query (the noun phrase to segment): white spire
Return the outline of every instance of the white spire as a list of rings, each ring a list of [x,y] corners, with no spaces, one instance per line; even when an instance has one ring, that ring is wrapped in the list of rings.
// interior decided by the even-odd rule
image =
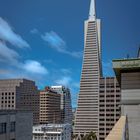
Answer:
[[[96,18],[96,11],[95,0],[91,0],[90,8],[89,15],[89,19],[91,20],[95,20]]]

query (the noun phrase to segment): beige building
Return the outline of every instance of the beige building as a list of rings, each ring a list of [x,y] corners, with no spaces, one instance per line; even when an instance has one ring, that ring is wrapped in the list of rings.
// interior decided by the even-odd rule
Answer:
[[[36,86],[34,81],[32,81],[25,79],[3,79],[5,80],[0,80],[0,110],[11,109],[11,110],[15,109],[24,110],[29,110],[33,112],[33,122],[34,124],[38,124],[39,122],[39,96],[37,86]]]
[[[128,125],[127,117],[125,116],[121,116],[120,118],[113,128],[110,132],[109,134],[105,140],[129,140]]]
[[[0,140],[32,140],[32,132],[33,118],[33,114],[29,111],[25,111],[9,110],[1,110],[0,113]]]
[[[100,85],[99,102],[99,134],[99,138],[100,140],[104,140],[109,133],[112,129],[113,128],[115,123],[119,120],[121,112],[120,103],[121,97],[120,88],[118,83],[116,79],[117,78],[112,77],[108,77],[106,78],[100,78]]]
[[[44,90],[40,91],[40,122],[41,124],[54,123],[60,123],[61,119],[60,101],[61,95],[56,92],[52,90],[48,87],[47,86]]]

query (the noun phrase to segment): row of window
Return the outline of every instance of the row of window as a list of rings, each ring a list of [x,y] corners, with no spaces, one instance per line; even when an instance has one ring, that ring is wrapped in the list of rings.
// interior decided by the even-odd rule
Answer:
[[[2,92],[1,95],[14,95],[14,92],[4,92],[6,93]]]
[[[7,132],[7,123],[0,123],[0,134],[3,134]],[[15,122],[11,122],[10,125],[10,132],[15,132]]]
[[[14,105],[10,105],[12,104],[8,105],[1,105],[1,108],[5,108],[10,107],[8,108],[12,107],[13,109]]]

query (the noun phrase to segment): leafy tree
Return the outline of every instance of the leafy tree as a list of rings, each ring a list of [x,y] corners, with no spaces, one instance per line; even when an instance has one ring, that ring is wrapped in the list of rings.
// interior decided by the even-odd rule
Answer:
[[[85,135],[82,139],[83,140],[97,140],[96,134],[95,133],[91,131],[90,133]]]

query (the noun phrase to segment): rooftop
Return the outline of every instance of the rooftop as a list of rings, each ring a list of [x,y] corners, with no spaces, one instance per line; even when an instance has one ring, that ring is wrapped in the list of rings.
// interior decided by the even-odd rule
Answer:
[[[113,60],[113,68],[115,73],[118,80],[120,81],[120,75],[122,71],[139,71],[140,69],[140,58],[133,58],[129,59],[119,59]]]

